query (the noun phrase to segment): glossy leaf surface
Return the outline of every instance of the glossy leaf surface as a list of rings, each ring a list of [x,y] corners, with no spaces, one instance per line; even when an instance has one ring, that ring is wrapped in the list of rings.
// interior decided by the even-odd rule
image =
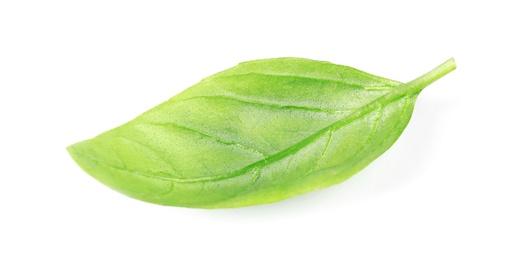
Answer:
[[[426,86],[455,68],[454,60],[450,60],[416,80],[406,84],[372,75],[346,66],[298,58],[278,58],[241,63],[237,66],[209,77],[128,123],[93,138],[68,147],[69,153],[86,172],[104,184],[131,197],[158,204],[202,208],[236,207],[272,202],[339,183],[359,171],[384,152],[395,142],[406,126],[411,116],[417,95]]]

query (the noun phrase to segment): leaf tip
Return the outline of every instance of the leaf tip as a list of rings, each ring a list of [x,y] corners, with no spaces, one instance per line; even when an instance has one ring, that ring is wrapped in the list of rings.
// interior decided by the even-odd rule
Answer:
[[[94,160],[91,160],[91,156],[89,154],[87,150],[84,146],[84,142],[80,142],[76,143],[66,147],[66,149],[68,153],[71,157],[78,165],[81,168],[87,172],[87,168],[89,168],[93,163],[94,165]]]
[[[76,144],[73,144],[68,146],[67,145],[66,150],[71,157],[76,161],[75,157],[77,156],[75,145]]]

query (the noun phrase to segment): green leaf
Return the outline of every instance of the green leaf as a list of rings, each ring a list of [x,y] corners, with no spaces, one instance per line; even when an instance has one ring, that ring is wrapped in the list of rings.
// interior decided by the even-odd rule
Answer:
[[[246,62],[207,78],[131,121],[96,137],[68,147],[69,153],[82,169],[104,184],[131,197],[158,204],[188,207],[211,208],[238,207],[273,202],[342,182],[366,166],[390,147],[404,130],[411,116],[417,96],[424,87],[456,68],[453,58],[419,78],[406,84],[372,75],[349,67],[325,62],[296,58],[277,58]]]

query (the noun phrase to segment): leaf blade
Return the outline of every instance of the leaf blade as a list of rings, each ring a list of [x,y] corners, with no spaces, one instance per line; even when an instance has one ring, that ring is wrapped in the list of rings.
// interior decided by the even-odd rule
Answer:
[[[397,139],[410,119],[417,94],[426,85],[439,78],[436,74],[405,84],[371,75],[349,67],[302,59],[282,58],[243,63],[235,67],[207,78],[169,100],[124,125],[68,149],[71,155],[84,170],[103,183],[129,196],[158,204],[207,208],[244,206],[272,202],[335,184],[356,173],[389,148]]]

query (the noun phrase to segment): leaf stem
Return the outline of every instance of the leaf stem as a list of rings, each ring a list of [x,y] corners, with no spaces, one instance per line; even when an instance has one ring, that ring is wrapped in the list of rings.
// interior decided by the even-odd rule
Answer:
[[[364,106],[347,116],[341,120],[332,125],[344,125],[360,117],[380,108],[385,105],[404,97],[421,91],[427,86],[437,80],[444,76],[456,68],[456,64],[453,58],[451,58],[429,72],[405,84],[398,86],[397,88],[383,96]]]
[[[381,104],[385,104],[394,101],[403,97],[404,96],[413,94],[419,92],[432,83],[437,80],[444,76],[455,69],[456,69],[456,64],[453,58],[452,58],[433,69],[427,73],[407,83],[397,87],[396,89],[365,106],[365,110],[370,111],[375,109]],[[363,113],[367,111],[361,111],[358,113]]]
[[[399,95],[400,93],[407,94],[411,94],[420,91],[430,84],[444,76],[450,72],[456,69],[456,64],[453,57],[445,62],[423,75],[414,80],[407,83],[403,85],[397,89],[397,93],[394,93]]]

